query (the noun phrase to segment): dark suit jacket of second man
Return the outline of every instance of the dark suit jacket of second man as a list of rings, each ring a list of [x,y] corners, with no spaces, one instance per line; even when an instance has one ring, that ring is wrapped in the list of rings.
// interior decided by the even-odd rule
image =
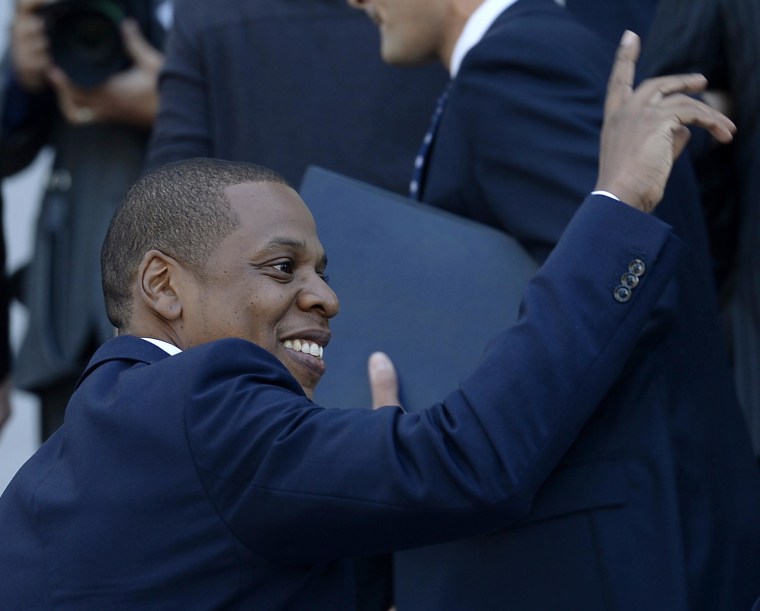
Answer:
[[[686,159],[676,168],[658,213],[689,245],[689,254],[621,377],[535,499],[528,517],[512,528],[473,540],[398,555],[396,566],[398,608],[431,611],[446,609],[614,610],[667,609],[671,611],[703,609],[732,611],[750,607],[760,588],[760,481],[738,405],[721,341],[705,233],[695,183]],[[465,58],[456,77],[430,157],[421,199],[437,206],[494,226],[513,234],[540,262],[554,246],[584,193],[595,186],[605,88],[615,49],[583,27],[552,0],[519,0],[505,10]]]
[[[167,63],[159,86],[162,100],[147,163],[151,168],[168,161],[201,156],[262,164],[281,173],[291,184],[298,185],[307,166],[313,164],[404,194],[410,180],[412,163],[428,123],[430,108],[447,77],[438,65],[408,70],[384,65],[378,57],[379,39],[375,26],[341,0],[218,0],[179,0],[176,4],[173,32],[167,44]]]

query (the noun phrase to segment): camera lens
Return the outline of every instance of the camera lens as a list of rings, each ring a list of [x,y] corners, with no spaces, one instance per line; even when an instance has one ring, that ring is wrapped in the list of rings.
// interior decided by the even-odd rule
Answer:
[[[124,15],[121,8],[109,0],[66,0],[49,5],[52,10],[55,6],[55,13],[51,10],[48,20],[48,34],[51,44],[51,51],[55,61],[67,74],[72,81],[81,86],[88,87],[98,85],[112,74],[126,68],[130,62],[123,49],[120,28],[120,23]]]
[[[61,24],[64,31],[61,42],[61,47],[66,47],[64,52],[74,56],[83,64],[109,64],[121,55],[121,41],[118,31],[114,31],[114,24],[105,17],[96,13],[83,13],[65,21],[71,21],[70,28],[66,23]]]
[[[121,50],[121,40],[113,37],[113,24],[101,16],[94,15],[84,15],[76,24],[76,29],[72,31],[69,41],[71,52],[76,54],[86,62],[96,62],[109,61]]]

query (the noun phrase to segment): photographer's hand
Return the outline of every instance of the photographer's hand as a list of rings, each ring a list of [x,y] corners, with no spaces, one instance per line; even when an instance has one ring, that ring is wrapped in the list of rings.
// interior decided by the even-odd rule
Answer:
[[[48,77],[57,94],[60,108],[66,119],[72,124],[100,123],[109,122],[149,128],[152,124],[158,109],[158,76],[164,60],[163,55],[146,41],[134,20],[125,20],[122,27],[122,34],[126,48],[134,63],[131,68],[112,76],[102,85],[92,88],[81,88],[72,83],[65,73],[59,67],[53,67],[48,70]]]
[[[38,93],[47,87],[46,74],[52,64],[52,60],[49,52],[49,43],[45,31],[44,20],[35,12],[42,6],[47,4],[47,0],[19,0],[11,30],[11,55],[13,68],[19,83],[28,93]]]

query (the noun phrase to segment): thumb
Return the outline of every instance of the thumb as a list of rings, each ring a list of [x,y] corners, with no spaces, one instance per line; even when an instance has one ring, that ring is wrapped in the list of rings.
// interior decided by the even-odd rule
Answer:
[[[148,65],[152,67],[160,66],[162,62],[162,54],[151,45],[143,35],[136,21],[130,18],[123,19],[121,29],[124,46],[128,54],[135,64],[140,65]]]
[[[398,391],[398,380],[396,371],[394,365],[387,355],[381,352],[375,352],[370,357],[368,363],[368,369],[372,398],[372,404],[373,410],[384,406],[395,405],[400,406]]]

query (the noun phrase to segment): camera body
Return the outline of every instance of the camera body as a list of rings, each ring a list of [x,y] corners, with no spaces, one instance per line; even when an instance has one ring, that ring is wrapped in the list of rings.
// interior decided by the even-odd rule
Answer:
[[[149,31],[151,23],[144,23],[149,16],[139,9],[134,0],[59,0],[40,8],[38,12],[44,20],[53,60],[68,76],[74,83],[82,87],[95,87],[113,74],[126,69],[132,64],[129,56],[124,48],[120,28],[122,20],[126,17],[136,18],[143,32]]]

